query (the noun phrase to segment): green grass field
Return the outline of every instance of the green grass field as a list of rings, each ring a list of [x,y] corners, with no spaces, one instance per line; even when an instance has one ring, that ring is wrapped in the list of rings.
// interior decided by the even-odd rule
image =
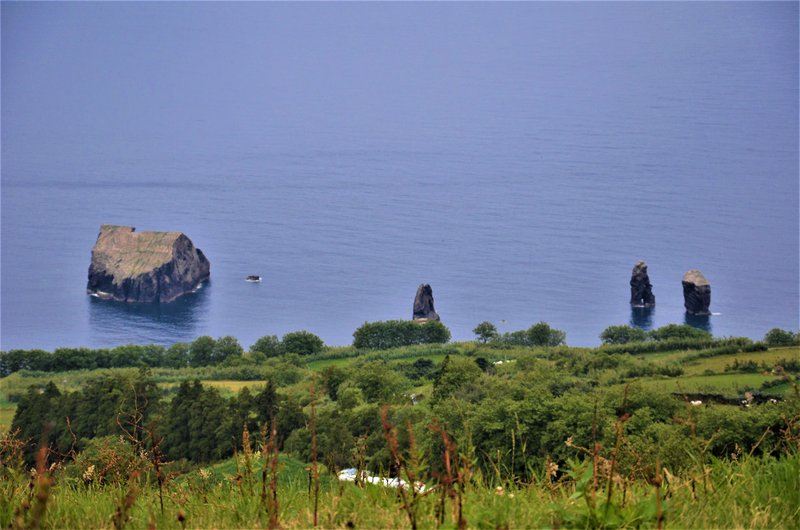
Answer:
[[[315,371],[320,371],[330,366],[345,367],[353,364],[359,360],[355,357],[348,357],[350,358],[332,359],[325,359],[312,361],[307,364],[308,368]],[[418,359],[425,359],[430,360],[435,363],[440,363],[445,358],[446,354],[436,354],[430,355],[422,354],[422,355],[406,358],[391,359],[389,362],[393,364],[404,362],[412,362]]]
[[[147,470],[134,471],[134,479],[101,485],[78,478],[71,470],[56,471],[56,482],[34,479],[34,497],[28,491],[28,476],[8,469],[5,480],[0,482],[3,498],[0,504],[0,526],[7,527],[76,528],[262,528],[267,527],[298,528],[336,528],[409,528],[412,515],[418,528],[760,528],[796,528],[800,509],[800,456],[796,452],[780,459],[745,457],[735,462],[714,461],[708,466],[676,476],[663,471],[658,486],[648,481],[622,478],[615,488],[599,471],[595,482],[590,463],[577,464],[560,478],[544,476],[532,483],[485,486],[477,475],[465,480],[462,487],[451,488],[434,480],[427,481],[427,493],[413,497],[405,490],[405,503],[396,489],[375,485],[358,486],[339,481],[322,467],[317,502],[307,464],[281,455],[274,498],[268,481],[262,481],[263,460],[255,456],[248,467],[243,456],[200,469],[166,482],[161,497],[155,484],[145,481]]]
[[[670,392],[703,393],[710,393],[719,394],[726,397],[734,397],[741,396],[745,390],[758,390],[764,382],[774,380],[775,376],[752,373],[730,373],[732,374],[684,376],[672,378],[654,379],[642,379],[641,384],[646,388],[664,390]],[[771,388],[769,393],[775,393]]]

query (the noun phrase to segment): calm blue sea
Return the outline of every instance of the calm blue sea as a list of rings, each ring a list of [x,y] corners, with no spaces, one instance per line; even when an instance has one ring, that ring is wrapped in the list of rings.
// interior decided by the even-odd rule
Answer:
[[[641,3],[2,3],[1,349],[186,342],[200,335],[234,335],[246,348],[261,336],[307,329],[334,346],[350,344],[353,331],[365,321],[410,318],[415,290],[422,281],[432,285],[437,309],[456,340],[471,339],[474,325],[489,319],[503,331],[524,329],[541,319],[566,332],[569,345],[596,345],[605,326],[632,322],[628,282],[635,261],[646,259],[658,304],[641,325],[684,323],[681,277],[690,268],[700,268],[712,284],[712,315],[706,324],[715,334],[761,338],[772,326],[797,330],[799,318],[798,209],[798,2]],[[197,293],[170,305],[125,305],[96,301],[84,293],[91,251],[101,223],[133,225],[139,230],[183,230],[211,260],[212,280]],[[245,283],[248,274],[261,274],[262,284]]]

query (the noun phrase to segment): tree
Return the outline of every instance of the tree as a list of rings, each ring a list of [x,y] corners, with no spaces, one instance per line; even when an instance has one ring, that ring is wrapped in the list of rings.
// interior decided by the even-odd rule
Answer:
[[[461,358],[452,358],[448,355],[443,362],[441,373],[434,383],[433,392],[432,396],[435,401],[439,401],[445,398],[452,396],[455,392],[468,384],[478,380],[482,373],[481,368],[472,360]]]
[[[270,379],[263,389],[253,397],[252,406],[259,421],[262,426],[265,422],[269,422],[274,418],[278,412],[278,398],[275,385]]]
[[[633,342],[642,342],[647,340],[648,336],[646,332],[639,328],[635,328],[628,325],[613,325],[606,328],[599,336],[604,344],[623,344]]]
[[[280,340],[274,334],[269,336],[264,336],[258,339],[250,348],[250,352],[259,352],[263,354],[267,357],[276,357],[284,353],[284,350]]]
[[[491,322],[485,321],[479,324],[473,329],[473,333],[477,336],[478,340],[484,344],[498,336],[498,332],[496,327]]]
[[[243,353],[243,349],[236,338],[232,336],[225,336],[218,339],[215,343],[212,352],[212,363],[216,365],[222,362],[229,357],[240,357]]]
[[[347,371],[334,365],[324,368],[321,375],[321,385],[326,391],[332,401],[336,401],[338,396],[338,388],[340,384],[347,380],[349,374]]]
[[[190,358],[190,344],[186,343],[179,343],[174,344],[167,349],[164,358],[164,366],[171,368],[180,368],[188,366]]]
[[[304,330],[285,334],[282,339],[282,343],[284,350],[288,353],[295,353],[301,355],[307,355],[319,353],[324,349],[324,343],[320,338],[314,334]]]
[[[560,330],[551,328],[546,322],[540,321],[540,322],[530,327],[527,331],[528,338],[532,346],[556,346],[565,344],[566,338],[566,333]]]
[[[212,362],[215,343],[214,339],[209,336],[201,336],[191,343],[189,355],[190,355],[190,364],[195,367],[208,365]]]

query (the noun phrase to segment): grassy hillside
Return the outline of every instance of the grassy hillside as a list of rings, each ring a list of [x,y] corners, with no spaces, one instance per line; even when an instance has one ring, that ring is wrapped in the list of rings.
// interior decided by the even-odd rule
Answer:
[[[194,368],[126,368],[54,373],[18,371],[0,380],[0,429],[7,430],[18,405],[37,418],[25,399],[41,394],[52,381],[63,394],[48,403],[76,402],[75,429],[105,428],[105,437],[62,433],[59,452],[32,463],[30,449],[6,434],[0,441],[0,527],[239,528],[271,527],[380,528],[658,527],[685,528],[796,527],[800,516],[800,400],[797,383],[798,346],[752,351],[752,344],[708,341],[661,349],[651,343],[598,349],[480,344],[471,342],[412,346],[381,351],[338,348],[303,357],[291,355],[262,362]],[[137,381],[151,381],[160,404],[154,422],[189,428],[189,436],[213,434],[232,456],[219,461],[190,452],[170,458],[161,450],[177,452],[153,430],[131,437],[132,414],[123,410],[130,399],[103,404],[110,415],[104,426],[80,425],[80,411],[93,411],[108,392],[126,394]],[[424,494],[377,485],[340,482],[335,471],[352,465],[379,476],[393,476],[426,485]],[[255,395],[266,391],[268,381],[275,387],[282,431],[259,433]],[[181,382],[201,380],[203,405],[191,410],[217,409],[214,421],[189,415],[184,424],[169,417],[194,404],[180,402]],[[699,393],[730,399],[736,406],[709,402],[693,407],[680,396]],[[785,402],[738,406],[740,400],[755,392],[783,397]],[[319,491],[311,471],[314,453],[318,459]],[[277,443],[280,449],[277,461],[265,457]],[[82,396],[87,388],[101,393]]]
[[[29,502],[28,477],[5,471],[0,506],[0,526],[55,528],[262,528],[266,527],[311,528],[315,522],[322,528],[409,528],[412,516],[418,528],[518,528],[547,527],[586,528],[796,528],[800,509],[800,457],[796,451],[781,459],[745,457],[733,462],[717,461],[679,476],[663,468],[652,481],[617,478],[610,480],[600,471],[593,476],[591,461],[569,467],[562,475],[543,475],[534,482],[487,487],[472,475],[449,487],[433,480],[419,496],[407,490],[401,495],[395,488],[340,482],[322,468],[317,496],[306,463],[281,455],[277,469],[277,487],[271,491],[269,471],[263,481],[264,460],[254,456],[248,471],[243,455],[166,481],[159,496],[158,487],[144,469],[135,472],[136,479],[99,485],[76,476],[68,469],[32,478],[34,496]]]

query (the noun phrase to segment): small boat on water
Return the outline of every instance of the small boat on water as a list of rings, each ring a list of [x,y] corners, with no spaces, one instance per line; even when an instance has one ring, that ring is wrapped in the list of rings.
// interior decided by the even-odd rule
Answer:
[[[248,275],[245,280],[248,282],[257,283],[262,281],[262,280],[261,276],[255,275]]]

